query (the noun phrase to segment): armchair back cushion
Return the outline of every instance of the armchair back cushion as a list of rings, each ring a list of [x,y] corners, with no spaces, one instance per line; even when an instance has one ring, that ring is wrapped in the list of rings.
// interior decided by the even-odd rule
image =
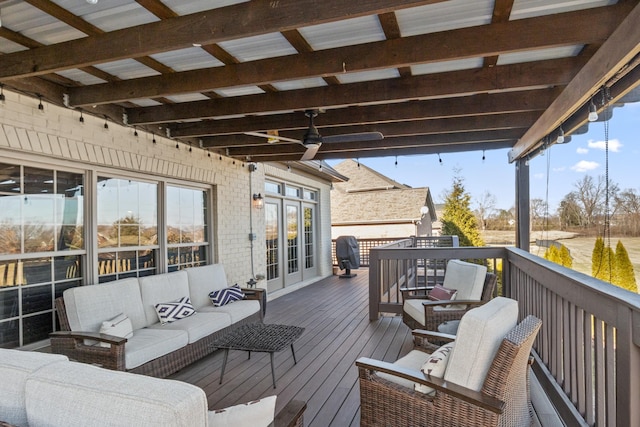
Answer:
[[[104,425],[117,426],[164,426],[187,427],[207,425],[207,400],[203,390],[195,386],[182,382],[102,369],[95,366],[73,362],[68,362],[46,366],[39,370],[26,381],[25,395],[26,399],[26,408],[29,424],[33,426],[56,426],[79,427]],[[52,396],[56,396],[56,405],[51,404]]]
[[[471,263],[459,260],[449,260],[444,277],[443,287],[457,290],[456,300],[480,300],[481,298],[486,274],[487,270],[486,266]]]
[[[146,326],[147,322],[143,309],[141,296],[137,278],[128,278],[109,283],[76,287],[65,290],[63,294],[68,320],[72,331],[99,332],[103,321],[109,320],[122,313],[130,319],[134,330]]]
[[[212,264],[203,266],[190,268],[186,269],[190,292],[191,302],[197,311],[203,307],[212,305],[208,295],[213,291],[216,291],[227,287],[227,278],[222,264]]]
[[[28,378],[32,373],[45,366],[62,362],[68,361],[67,356],[17,350],[2,349],[0,359],[0,420],[19,427],[24,427],[28,426],[27,415],[25,405],[25,385]]]
[[[451,352],[445,373],[444,379],[476,391],[481,390],[484,380],[500,345],[507,333],[516,326],[518,318],[518,306],[517,301],[502,297],[496,297],[484,305],[469,311],[462,317],[458,329],[454,347]]]
[[[142,300],[142,304],[146,318],[146,326],[150,326],[160,321],[154,305],[158,304],[167,303],[172,302],[184,297],[189,297],[189,286],[187,272],[184,270],[164,274],[148,276],[138,278]]]

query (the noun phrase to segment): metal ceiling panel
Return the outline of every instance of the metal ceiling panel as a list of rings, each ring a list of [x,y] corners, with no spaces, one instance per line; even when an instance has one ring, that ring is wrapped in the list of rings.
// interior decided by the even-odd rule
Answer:
[[[0,37],[0,52],[4,54],[6,54],[21,51],[23,50],[27,50],[27,48],[21,45]]]
[[[162,105],[160,102],[150,99],[134,99],[129,101],[130,102],[141,107],[148,107]]]
[[[261,94],[265,92],[257,86],[245,86],[243,87],[239,87],[220,89],[216,89],[214,92],[224,97],[244,96],[245,95]]]
[[[154,59],[178,72],[182,71],[223,66],[224,64],[199,47],[190,48],[150,55]]]
[[[527,18],[546,15],[554,13],[559,13],[585,9],[615,4],[617,0],[582,0],[578,1],[572,0],[515,0],[510,18],[512,20],[522,19]]]
[[[538,61],[576,56],[582,49],[582,44],[577,46],[569,46],[529,51],[504,54],[499,56],[497,64],[502,65]]]
[[[133,59],[127,59],[96,65],[94,66],[110,74],[122,79],[129,79],[159,75],[160,73],[139,63]]]
[[[108,2],[100,2],[97,4],[107,3],[110,7],[102,9],[97,9],[85,15],[81,15],[83,19],[106,32],[110,32],[116,30],[158,21],[159,19],[150,12],[135,2],[121,0],[113,1],[109,0]]]
[[[342,83],[352,83],[388,79],[400,77],[400,75],[397,69],[393,68],[394,69],[388,69],[368,71],[361,72],[347,73],[336,75],[336,78]]]
[[[200,93],[189,93],[191,94],[186,94],[167,96],[166,98],[171,100],[172,101],[177,103],[197,101],[206,100],[210,99],[210,98]]]
[[[368,16],[364,17],[348,19],[336,22],[305,27],[299,29],[299,31],[314,50],[326,49],[371,42],[385,40],[385,36],[377,16]]]
[[[238,39],[219,43],[220,48],[221,47],[238,60],[242,62],[282,56],[296,54],[297,52],[281,33],[271,33],[262,35]]]
[[[278,90],[283,91],[301,89],[317,87],[325,86],[328,84],[322,78],[318,77],[316,78],[312,78],[279,82],[275,82],[271,84]]]
[[[417,75],[429,74],[469,69],[481,68],[483,64],[483,58],[468,58],[464,59],[447,61],[425,64],[420,64],[411,66],[412,74]]]
[[[97,77],[78,69],[73,69],[69,70],[63,70],[56,73],[57,74],[73,81],[86,85],[105,83],[105,81]]]
[[[194,1],[174,0],[166,0],[162,2],[173,11],[180,15],[184,15],[222,7],[246,2],[249,0],[198,0]]]
[[[403,37],[469,27],[489,24],[492,19],[494,0],[452,0],[432,4],[414,8],[402,9],[395,12],[400,30]]]

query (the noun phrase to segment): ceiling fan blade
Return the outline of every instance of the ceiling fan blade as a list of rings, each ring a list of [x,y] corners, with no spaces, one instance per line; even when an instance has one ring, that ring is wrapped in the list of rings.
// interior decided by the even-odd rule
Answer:
[[[323,136],[322,138],[324,143],[352,142],[371,141],[377,140],[381,140],[384,138],[382,133],[378,132],[362,132],[364,133],[340,134],[341,135]]]
[[[260,137],[270,140],[274,139],[279,141],[295,143],[302,143],[302,141],[295,139],[277,135],[269,134],[270,133],[252,132],[244,132],[246,135]]]
[[[315,156],[321,145],[322,144],[309,144],[308,146],[307,144],[307,149],[301,159],[302,160],[312,160]]]

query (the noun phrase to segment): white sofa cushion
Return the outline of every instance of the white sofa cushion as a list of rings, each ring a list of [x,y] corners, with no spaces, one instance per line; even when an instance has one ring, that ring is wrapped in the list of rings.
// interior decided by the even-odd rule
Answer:
[[[241,300],[219,307],[215,307],[211,304],[200,309],[200,312],[207,313],[225,313],[230,316],[231,322],[235,323],[243,319],[260,311],[260,302],[257,300]]]
[[[188,277],[185,270],[181,270],[176,272],[149,276],[139,278],[140,292],[142,300],[142,304],[146,318],[146,326],[152,325],[158,322],[158,317],[155,307],[156,304],[174,301],[186,296],[190,297],[189,290]]]
[[[125,348],[125,365],[128,370],[132,369],[159,357],[181,348],[187,345],[189,341],[189,337],[187,332],[182,330],[174,330],[166,329],[160,330],[149,328],[135,330],[132,337],[128,339]]]
[[[0,420],[10,423],[19,427],[26,427],[28,423],[25,405],[25,386],[27,379],[32,373],[45,366],[52,364],[64,363],[69,360],[66,356],[53,354],[5,349],[0,349]]]
[[[258,400],[218,410],[210,411],[208,419],[210,427],[221,426],[246,427],[267,427],[273,420],[275,416],[275,412],[276,396],[269,396]]]
[[[111,319],[123,312],[131,321],[134,329],[142,328],[147,324],[145,314],[143,310],[141,295],[137,278],[129,278],[103,284],[76,287],[65,290],[63,294],[68,318],[70,326],[72,331],[99,332],[102,322]]]
[[[430,300],[424,299],[406,299],[403,304],[403,311],[407,313],[410,317],[417,321],[422,325],[426,325],[424,307],[423,302]]]
[[[458,328],[454,347],[451,353],[444,377],[444,379],[476,391],[480,390],[497,351],[505,335],[517,325],[518,307],[517,301],[502,297],[496,297],[484,305],[468,311],[462,318]]]
[[[30,376],[26,383],[25,391],[27,416],[30,426],[64,426],[68,427],[105,426],[165,426],[184,427],[207,426],[207,402],[205,392],[198,387],[183,382],[103,369],[90,365],[72,362],[65,362],[42,368]],[[51,400],[55,395],[55,405]]]
[[[188,335],[189,343],[193,343],[211,334],[232,324],[231,317],[226,313],[204,312],[198,312],[193,315],[177,321],[163,324],[159,323],[150,326],[148,329],[160,330],[164,331],[169,330],[185,331]]]
[[[189,268],[184,270],[188,276],[189,290],[192,303],[197,311],[203,307],[211,305],[211,302],[208,296],[210,292],[222,289],[228,287],[226,275],[222,264],[212,264],[203,266]]]

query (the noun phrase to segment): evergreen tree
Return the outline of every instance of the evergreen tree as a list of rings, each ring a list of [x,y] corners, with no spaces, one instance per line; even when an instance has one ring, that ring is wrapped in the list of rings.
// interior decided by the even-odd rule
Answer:
[[[456,174],[453,179],[453,183],[451,191],[446,195],[442,218],[442,235],[458,235],[460,246],[484,246],[484,243],[480,235],[477,220],[470,207],[471,197],[465,190],[462,178]]]
[[[638,293],[638,289],[632,264],[627,251],[621,241],[618,241],[616,246],[614,267],[613,282],[611,283],[635,293]]]
[[[599,272],[601,268],[603,254],[604,252],[604,247],[605,247],[603,238],[599,236],[595,242],[594,248],[592,252],[592,277],[598,277]]]
[[[613,275],[613,265],[615,261],[615,255],[611,247],[607,246],[608,247],[603,247],[599,268],[596,267],[596,274],[593,276],[596,278],[607,282],[612,283]]]
[[[550,245],[545,252],[543,257],[548,260],[556,263],[560,263],[559,262],[558,250],[555,245]]]
[[[560,259],[559,263],[565,267],[570,268],[572,268],[572,258],[570,254],[569,249],[564,245],[562,245],[559,254],[559,259]]]

